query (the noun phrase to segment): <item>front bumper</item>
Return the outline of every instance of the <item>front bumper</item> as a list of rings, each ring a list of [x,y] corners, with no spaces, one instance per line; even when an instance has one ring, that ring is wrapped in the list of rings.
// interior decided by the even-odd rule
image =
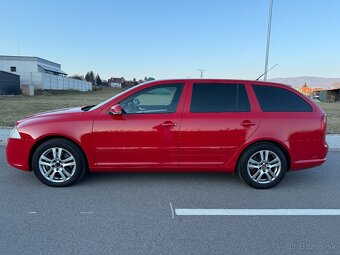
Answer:
[[[30,141],[23,139],[17,139],[9,138],[6,147],[6,157],[8,164],[14,167],[22,170],[27,171],[30,169],[29,164],[30,151],[31,151],[32,144]]]

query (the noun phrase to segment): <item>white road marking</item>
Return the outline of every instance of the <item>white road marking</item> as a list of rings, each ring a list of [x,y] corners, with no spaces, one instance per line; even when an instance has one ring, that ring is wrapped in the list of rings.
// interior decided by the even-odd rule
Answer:
[[[36,214],[38,212],[34,211],[32,211],[27,213],[31,214]]]
[[[95,212],[87,211],[84,211],[79,213],[83,214],[93,214]]]
[[[173,207],[171,202],[170,201],[170,206],[172,217],[173,219],[174,217],[174,212]]]
[[[175,209],[176,215],[181,216],[340,216],[340,209]]]

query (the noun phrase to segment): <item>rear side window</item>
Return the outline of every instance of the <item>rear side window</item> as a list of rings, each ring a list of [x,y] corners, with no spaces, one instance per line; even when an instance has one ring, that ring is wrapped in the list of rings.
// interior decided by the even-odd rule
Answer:
[[[254,90],[258,101],[263,112],[312,112],[312,108],[306,101],[296,94],[288,90],[282,88],[276,87],[267,86],[253,85]]]
[[[228,84],[206,83],[199,83],[197,84],[193,84],[193,90],[190,111],[194,113],[215,112],[250,112],[250,105],[245,87],[243,84]]]

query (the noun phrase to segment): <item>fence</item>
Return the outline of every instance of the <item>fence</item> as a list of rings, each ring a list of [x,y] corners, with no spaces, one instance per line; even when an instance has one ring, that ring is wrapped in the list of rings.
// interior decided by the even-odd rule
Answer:
[[[64,90],[69,90],[88,91],[92,91],[92,84],[89,82],[70,78],[51,74],[45,73],[35,72],[37,73],[29,72],[24,73],[20,73],[20,81],[21,85],[23,84],[27,84],[34,87],[34,89],[41,89]]]

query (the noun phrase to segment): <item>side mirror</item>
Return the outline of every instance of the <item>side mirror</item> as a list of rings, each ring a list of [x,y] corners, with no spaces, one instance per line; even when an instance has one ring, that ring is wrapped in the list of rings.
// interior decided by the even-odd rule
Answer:
[[[111,115],[121,115],[122,113],[122,109],[120,105],[121,104],[117,104],[113,106],[109,109],[108,113]]]

